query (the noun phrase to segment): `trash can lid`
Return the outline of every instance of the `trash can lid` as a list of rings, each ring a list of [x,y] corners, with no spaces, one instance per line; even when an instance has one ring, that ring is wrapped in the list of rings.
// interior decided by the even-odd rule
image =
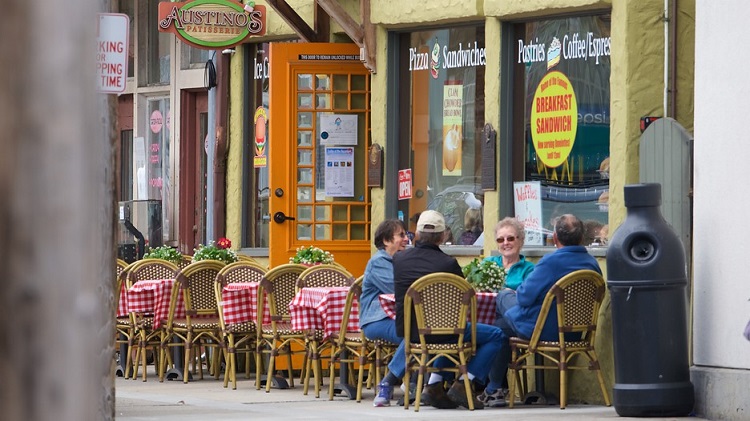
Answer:
[[[642,184],[638,184],[626,185],[624,188],[624,199],[626,207],[644,207],[661,206],[661,184],[657,183],[644,183]]]

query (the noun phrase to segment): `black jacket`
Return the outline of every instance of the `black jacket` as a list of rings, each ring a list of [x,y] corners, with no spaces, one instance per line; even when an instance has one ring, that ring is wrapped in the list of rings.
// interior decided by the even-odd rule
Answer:
[[[393,257],[394,279],[394,292],[396,304],[396,325],[397,333],[400,337],[404,337],[404,298],[407,290],[416,280],[425,275],[440,272],[451,273],[463,277],[462,270],[456,259],[446,254],[437,245],[418,243],[414,247],[397,253]],[[419,342],[415,316],[412,316],[412,342]],[[439,339],[434,342],[441,342]]]

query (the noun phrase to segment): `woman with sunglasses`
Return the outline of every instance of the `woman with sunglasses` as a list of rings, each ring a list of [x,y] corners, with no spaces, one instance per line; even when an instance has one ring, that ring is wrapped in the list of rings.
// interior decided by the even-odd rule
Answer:
[[[484,259],[494,262],[505,269],[506,273],[505,288],[498,292],[496,308],[506,308],[515,304],[515,290],[533,270],[534,264],[526,259],[520,252],[524,244],[525,234],[524,226],[516,218],[506,217],[497,223],[494,230],[499,256],[491,256]],[[477,397],[482,401],[486,407],[500,407],[505,406],[504,390],[507,389],[507,370],[503,370],[502,358],[498,353],[498,358],[491,366],[489,376],[490,381],[483,393]],[[495,320],[504,322],[502,316]],[[495,324],[502,329],[506,326]],[[505,351],[509,347],[503,347]]]
[[[505,287],[515,290],[530,273],[533,269],[533,263],[529,262],[520,253],[524,243],[525,235],[525,230],[523,225],[515,218],[507,217],[497,223],[494,230],[499,256],[491,256],[484,259],[494,262],[505,269],[506,273]]]

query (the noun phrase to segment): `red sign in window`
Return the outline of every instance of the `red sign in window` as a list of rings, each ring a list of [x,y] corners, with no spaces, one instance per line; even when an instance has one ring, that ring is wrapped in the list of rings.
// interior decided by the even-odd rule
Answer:
[[[410,199],[412,196],[412,169],[404,169],[398,171],[398,200]]]

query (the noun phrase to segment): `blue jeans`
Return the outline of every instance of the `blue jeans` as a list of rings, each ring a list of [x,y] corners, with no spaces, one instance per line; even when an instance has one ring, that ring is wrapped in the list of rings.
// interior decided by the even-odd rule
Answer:
[[[485,383],[492,364],[500,350],[504,336],[502,330],[492,325],[476,323],[476,344],[477,348],[476,353],[470,360],[467,366],[468,372],[472,374],[480,383]],[[447,358],[439,358],[434,362],[434,367],[446,367],[452,364]],[[471,341],[471,324],[467,322],[466,331],[464,338],[465,341]]]
[[[489,373],[489,378],[490,382],[488,386],[489,390],[496,390],[502,388],[507,378],[507,369],[511,356],[509,342],[509,338],[518,335],[513,326],[509,321],[505,319],[504,314],[510,308],[517,305],[517,298],[514,290],[504,289],[499,292],[496,298],[496,315],[494,325],[502,330],[502,347],[492,362]]]
[[[396,377],[400,379],[404,376],[405,370],[405,355],[403,338],[398,336],[396,332],[396,327],[395,320],[389,318],[385,318],[378,321],[372,322],[362,327],[362,329],[368,339],[380,339],[399,344],[388,366],[389,371]]]

